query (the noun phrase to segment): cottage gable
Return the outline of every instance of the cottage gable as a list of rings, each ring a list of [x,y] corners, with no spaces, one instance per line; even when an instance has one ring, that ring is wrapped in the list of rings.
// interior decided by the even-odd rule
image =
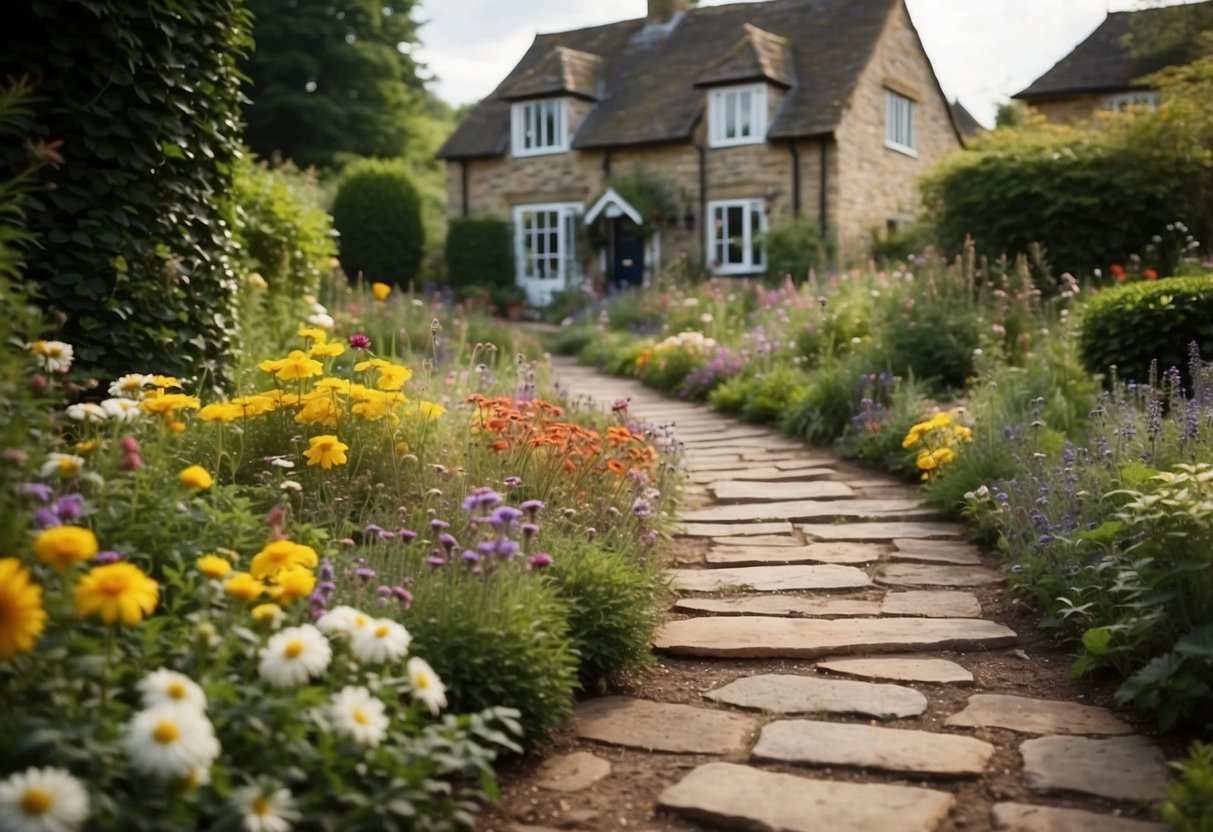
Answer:
[[[795,85],[794,58],[788,41],[782,37],[758,28],[747,22],[735,45],[694,80],[696,87],[707,87],[756,81],[772,82],[786,88]]]
[[[508,83],[502,85],[498,93],[501,98],[508,101],[557,95],[568,94],[590,100],[598,100],[601,95],[602,58],[597,55],[557,45],[546,54],[534,67]]]

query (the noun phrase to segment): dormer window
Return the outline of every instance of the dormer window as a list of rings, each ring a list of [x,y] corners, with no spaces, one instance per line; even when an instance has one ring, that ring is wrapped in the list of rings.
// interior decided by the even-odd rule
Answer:
[[[763,83],[717,88],[709,92],[709,137],[711,148],[759,143],[764,142],[767,129],[767,86]]]
[[[550,98],[525,101],[511,104],[512,148],[514,157],[522,157],[565,152],[570,148],[567,125],[566,102],[563,98]]]

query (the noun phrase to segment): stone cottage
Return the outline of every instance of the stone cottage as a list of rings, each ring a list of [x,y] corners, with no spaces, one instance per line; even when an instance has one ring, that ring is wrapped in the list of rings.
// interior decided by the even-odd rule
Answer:
[[[517,279],[533,304],[547,304],[552,294],[577,284],[586,273],[616,284],[635,283],[678,258],[718,275],[752,275],[765,271],[764,232],[802,217],[836,240],[844,257],[861,254],[872,240],[914,217],[919,204],[914,180],[934,161],[962,143],[948,105],[903,0],[789,0],[691,8],[688,0],[649,0],[647,18],[537,37],[513,72],[471,111],[438,153],[445,162],[450,217],[492,216],[512,224]]]

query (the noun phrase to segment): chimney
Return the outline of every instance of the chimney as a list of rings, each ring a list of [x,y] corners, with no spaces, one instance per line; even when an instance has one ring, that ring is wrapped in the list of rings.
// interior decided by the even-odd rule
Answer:
[[[691,4],[690,0],[648,0],[648,25],[665,25],[679,13],[689,10]]]

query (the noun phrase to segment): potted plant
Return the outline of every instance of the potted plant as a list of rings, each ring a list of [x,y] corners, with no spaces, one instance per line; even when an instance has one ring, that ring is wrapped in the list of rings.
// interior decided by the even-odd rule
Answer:
[[[521,320],[527,304],[527,295],[521,287],[514,285],[496,286],[492,291],[492,302],[497,311],[511,321]]]

